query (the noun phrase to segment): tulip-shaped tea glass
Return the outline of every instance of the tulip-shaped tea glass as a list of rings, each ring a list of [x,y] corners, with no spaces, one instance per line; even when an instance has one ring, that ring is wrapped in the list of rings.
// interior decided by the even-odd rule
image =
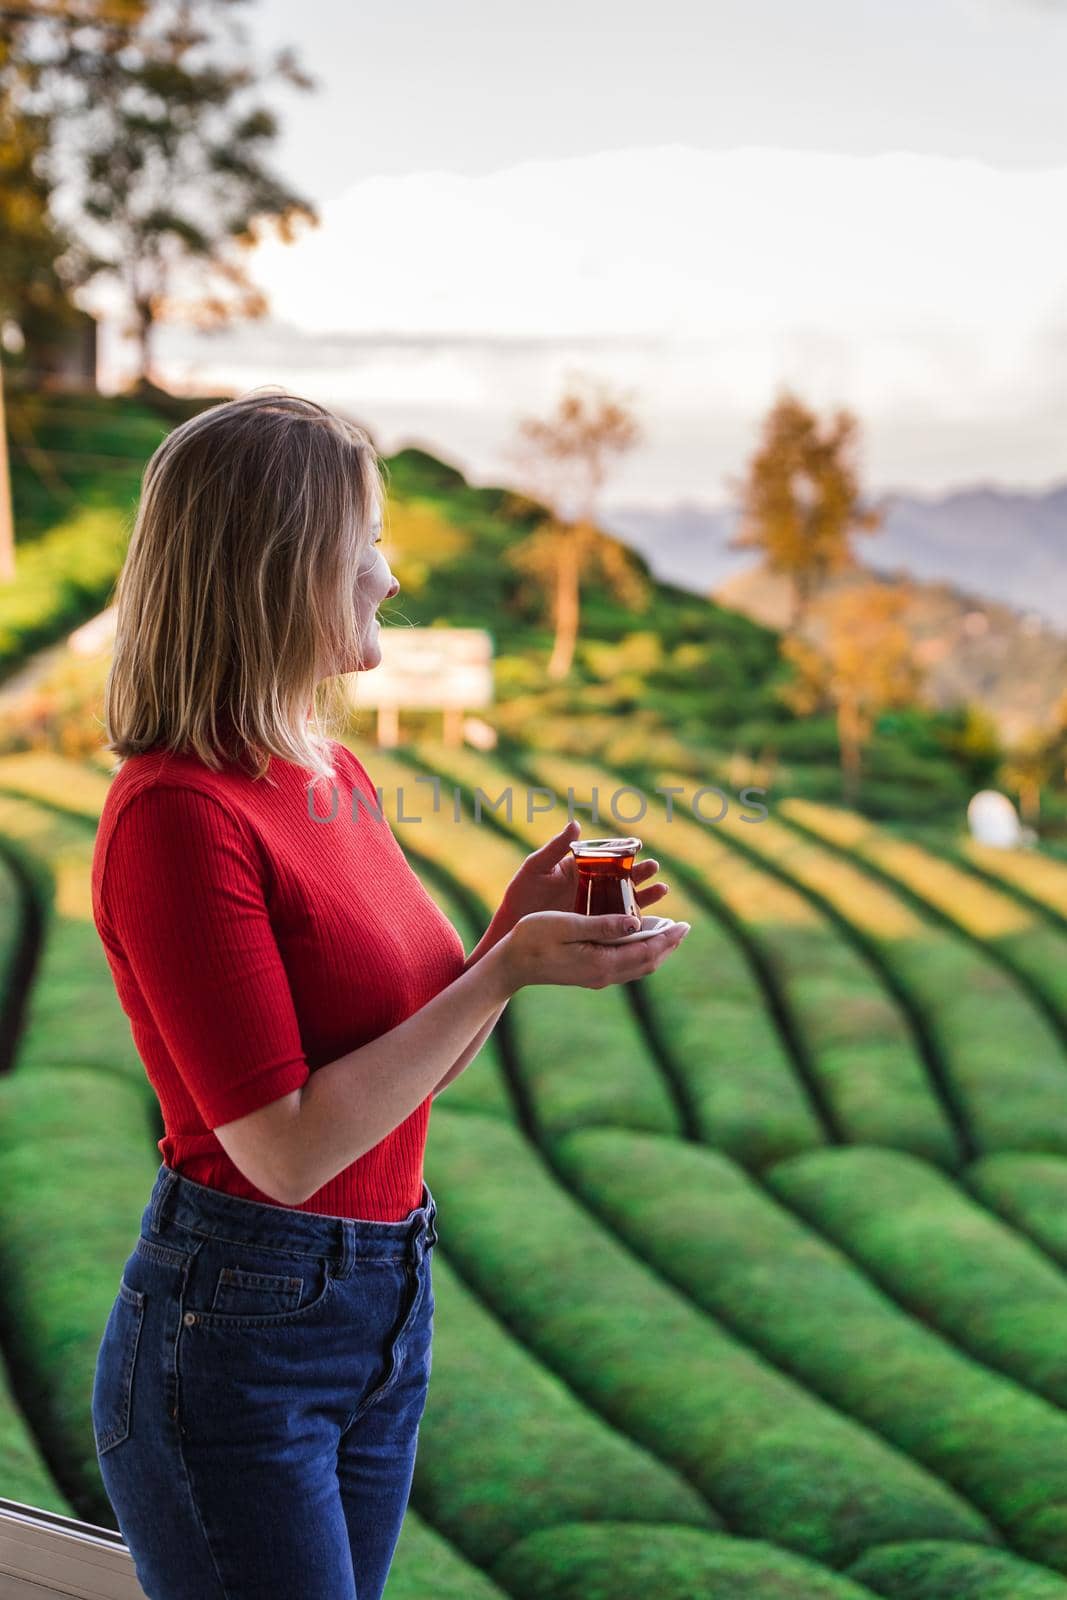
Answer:
[[[576,912],[594,915],[615,913],[641,915],[636,899],[631,875],[636,856],[642,847],[642,841],[635,837],[574,841],[569,845],[577,863],[578,883],[574,907]]]

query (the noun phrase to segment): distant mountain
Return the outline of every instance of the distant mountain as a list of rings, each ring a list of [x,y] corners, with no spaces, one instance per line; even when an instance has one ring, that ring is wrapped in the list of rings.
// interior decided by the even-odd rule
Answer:
[[[1049,727],[1067,680],[1067,636],[1033,613],[1022,614],[1010,607],[969,594],[954,585],[883,574],[861,565],[827,582],[827,591],[862,585],[874,578],[877,582],[903,587],[907,601],[904,620],[911,636],[915,658],[923,672],[924,694],[934,706],[948,708],[962,703],[979,704],[991,715],[1005,744],[1012,745],[1033,729]],[[792,614],[792,586],[781,576],[769,574],[757,564],[715,586],[714,597],[721,603],[773,628],[785,628]],[[816,636],[814,618],[804,632]]]
[[[631,504],[608,506],[598,514],[598,521],[605,529],[626,542],[646,558],[655,577],[706,596],[718,584],[752,564],[752,551],[730,551],[728,542],[737,526],[738,513],[730,507],[714,508],[691,501],[682,501],[663,509]]]
[[[885,572],[903,569],[918,579],[946,581],[1020,609],[1036,611],[1061,627],[1067,627],[1067,487],[1067,482],[1044,493],[1026,494],[985,487],[962,489],[933,500],[900,494],[887,497],[882,531],[861,541],[865,562]]]
[[[1059,627],[1067,629],[1067,483],[1034,495],[984,486],[965,488],[933,499],[895,492],[880,499],[885,519],[878,533],[855,540],[856,555],[874,569],[927,581],[945,582],[1023,611],[1035,611]],[[662,510],[633,504],[609,507],[600,517],[604,525],[643,554],[658,577],[705,594],[752,565],[752,553],[728,548],[739,518],[734,507],[707,507],[687,500]]]

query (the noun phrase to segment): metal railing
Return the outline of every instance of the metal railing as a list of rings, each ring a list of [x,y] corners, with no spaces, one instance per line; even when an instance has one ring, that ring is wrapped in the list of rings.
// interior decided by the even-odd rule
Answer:
[[[0,1497],[0,1595],[3,1600],[41,1600],[47,1596],[65,1596],[83,1600],[145,1600],[144,1591],[137,1580],[130,1552],[118,1532]]]

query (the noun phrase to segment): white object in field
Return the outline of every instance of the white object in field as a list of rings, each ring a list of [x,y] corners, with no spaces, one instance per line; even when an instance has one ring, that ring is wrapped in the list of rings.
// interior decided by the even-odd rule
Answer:
[[[492,636],[482,628],[386,627],[380,631],[381,662],[378,666],[345,675],[345,694],[354,708],[382,707],[467,710],[493,703],[492,660]]]
[[[980,844],[1006,849],[1018,848],[1023,842],[1023,831],[1019,817],[1013,804],[1007,796],[995,790],[984,790],[976,793],[968,803],[967,816],[972,838]]]
[[[497,732],[494,727],[483,719],[475,716],[466,716],[463,721],[463,733],[466,740],[474,747],[481,750],[490,750],[496,747],[498,740]]]

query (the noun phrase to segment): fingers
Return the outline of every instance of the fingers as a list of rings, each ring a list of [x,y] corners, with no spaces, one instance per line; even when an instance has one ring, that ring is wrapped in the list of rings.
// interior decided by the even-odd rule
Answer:
[[[649,937],[635,942],[629,941],[600,947],[610,952],[610,959],[619,966],[623,966],[631,960],[640,966],[648,960],[656,961],[683,941],[690,929],[689,923],[677,923]]]
[[[567,917],[572,929],[570,936],[573,941],[598,943],[622,938],[638,929],[639,919],[629,914],[603,914],[589,915],[582,913],[557,913]]]
[[[596,958],[599,964],[598,978],[590,987],[601,988],[630,982],[653,973],[683,941],[689,930],[689,925],[682,922],[650,938],[631,945],[600,946]]]
[[[660,901],[669,891],[669,885],[664,883],[650,885],[634,894],[635,901],[643,909]],[[648,858],[636,865],[631,876],[634,884],[643,883],[658,872],[660,863],[654,858]]]
[[[570,845],[580,834],[580,822],[576,819],[571,819],[560,831],[535,851],[531,853],[530,859],[535,860],[539,867],[553,865],[567,855]]]

